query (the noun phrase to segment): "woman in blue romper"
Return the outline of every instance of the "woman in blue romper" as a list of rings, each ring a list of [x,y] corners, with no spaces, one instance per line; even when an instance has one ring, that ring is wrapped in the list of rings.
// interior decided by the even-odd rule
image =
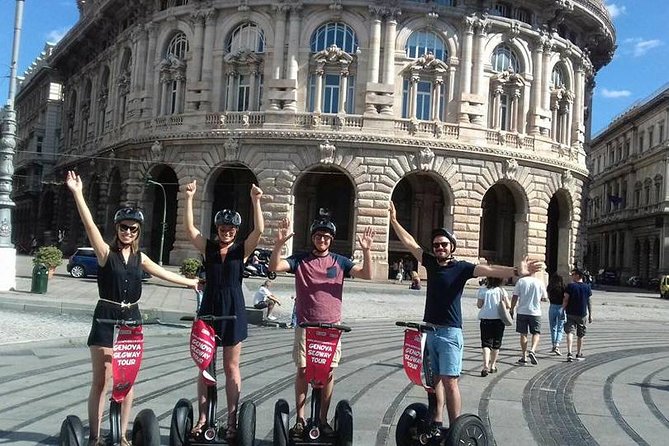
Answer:
[[[214,325],[217,337],[217,345],[223,346],[223,358],[226,381],[226,391],[228,415],[226,437],[230,441],[236,439],[237,412],[241,386],[241,377],[239,367],[242,341],[247,338],[247,321],[244,298],[242,290],[242,274],[246,259],[253,254],[264,228],[264,222],[260,202],[262,190],[253,184],[250,193],[253,208],[254,228],[243,243],[234,241],[242,219],[237,212],[227,209],[217,212],[214,221],[217,231],[217,241],[204,238],[193,222],[193,199],[197,188],[195,180],[186,185],[186,200],[185,227],[187,235],[192,243],[205,257],[206,284],[199,314],[222,316],[236,316],[236,320],[217,321]],[[199,417],[191,432],[192,436],[198,436],[207,421],[207,406],[206,385],[200,373],[198,380],[198,395]]]
[[[99,268],[97,278],[99,297],[93,316],[93,321],[87,344],[90,350],[92,364],[93,378],[88,400],[88,411],[90,431],[89,438],[89,445],[104,445],[99,439],[101,420],[106,400],[105,395],[112,378],[112,353],[114,325],[97,323],[97,318],[110,319],[142,320],[138,305],[142,289],[142,271],[173,283],[187,286],[197,289],[198,279],[188,279],[164,269],[151,260],[148,256],[139,251],[139,243],[144,217],[140,210],[132,208],[120,208],[114,216],[115,238],[111,244],[107,244],[102,237],[83,196],[83,185],[79,176],[71,170],[67,176],[66,183],[73,195],[77,208],[91,245],[95,252]],[[121,446],[130,446],[125,436],[134,394],[134,386],[123,400],[121,414]]]

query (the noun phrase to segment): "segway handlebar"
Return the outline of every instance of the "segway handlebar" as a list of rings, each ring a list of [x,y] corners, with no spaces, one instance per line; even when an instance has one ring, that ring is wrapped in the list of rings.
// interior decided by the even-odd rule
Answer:
[[[193,321],[197,319],[200,319],[206,322],[209,322],[223,320],[236,320],[236,315],[226,316],[203,315],[199,316],[183,316],[179,319],[185,321]]]
[[[336,324],[332,323],[316,323],[305,322],[303,323],[297,324],[302,328],[312,327],[317,328],[331,328],[340,330],[344,332],[350,332],[351,328],[345,325]]]
[[[397,326],[410,328],[415,329],[421,332],[434,331],[435,331],[436,328],[432,326],[420,323],[410,322],[398,321],[394,324]]]
[[[96,318],[96,322],[103,324],[109,324],[119,326],[136,326],[149,324],[140,320],[128,319],[130,320],[118,319],[112,319]]]

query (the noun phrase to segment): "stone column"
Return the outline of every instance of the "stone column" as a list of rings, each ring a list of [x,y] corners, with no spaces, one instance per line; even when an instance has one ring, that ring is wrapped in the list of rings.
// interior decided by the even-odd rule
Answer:
[[[395,44],[397,20],[395,16],[397,13],[391,12],[386,19],[386,24],[384,44],[384,65],[383,82],[388,85],[395,86]],[[381,114],[389,116],[393,116],[393,107],[389,105],[383,105],[381,108]]]
[[[549,71],[549,67],[551,52],[551,46],[548,42],[544,47],[542,73],[545,73],[545,78],[542,83],[541,87],[542,107],[545,111],[549,109],[550,97],[550,93],[549,82],[551,74]]]
[[[175,104],[174,108],[176,113],[183,113],[184,109],[184,97],[186,80],[186,76],[182,73],[177,73],[176,78],[176,89]]]
[[[540,129],[538,123],[540,119],[539,112],[542,107],[543,81],[543,72],[542,68],[543,50],[545,37],[541,36],[538,40],[535,45],[533,56],[533,64],[534,70],[530,96],[531,105],[530,106],[533,117],[532,126],[530,130],[531,135],[540,135]]]
[[[149,38],[147,54],[147,59],[145,75],[145,88],[144,92],[145,106],[144,113],[150,116],[153,112],[158,114],[158,100],[161,89],[159,82],[155,82],[156,63],[159,59],[159,55],[156,54],[157,38],[156,34],[158,28],[156,24],[150,23],[147,26]],[[153,88],[153,93],[149,92]]]
[[[234,104],[235,94],[235,85],[238,73],[234,71],[229,71],[227,76],[228,80],[227,96],[226,101],[226,111],[233,111],[236,109]]]
[[[509,128],[511,132],[517,132],[518,124],[518,117],[520,92],[517,88],[513,92],[511,101],[510,110],[510,117],[509,122],[510,126]]]
[[[476,33],[476,39],[474,53],[472,58],[473,60],[473,67],[472,90],[473,94],[478,95],[482,95],[482,89],[484,70],[484,65],[485,61],[482,57],[485,45],[485,41],[487,36],[488,21],[484,20],[480,20],[477,22]]]
[[[433,88],[432,109],[432,121],[441,121],[440,111],[440,107],[442,99],[441,95],[443,82],[443,78],[437,77],[434,82]]]
[[[370,14],[372,17],[372,23],[369,47],[370,51],[370,58],[368,62],[368,82],[379,83],[380,63],[381,30],[381,17],[380,19],[378,8],[370,7]]]
[[[205,12],[205,24],[202,69],[201,76],[203,96],[201,96],[200,109],[206,111],[212,111],[212,104],[214,100],[212,96],[213,84],[213,58],[214,42],[216,30],[216,23],[217,11],[212,9]]]
[[[276,23],[276,29],[274,38],[273,61],[273,66],[272,75],[273,79],[281,79],[283,72],[284,51],[285,41],[286,11],[286,7],[282,5],[278,5],[274,7]]]
[[[316,79],[314,105],[314,113],[318,114],[322,114],[322,105],[323,83],[323,79],[324,71],[323,66],[318,66],[315,72]]]
[[[258,75],[259,74],[258,67],[254,66],[250,72],[249,87],[249,101],[247,107],[247,111],[253,111],[257,109],[257,103],[256,98]]]
[[[462,61],[460,67],[460,88],[461,96],[459,121],[462,123],[469,123],[469,115],[463,111],[464,108],[469,106],[469,102],[463,98],[471,93],[471,80],[472,58],[472,51],[474,27],[477,19],[475,16],[470,16],[465,18],[465,32],[462,47]]]
[[[503,92],[501,88],[497,87],[494,91],[493,96],[492,119],[492,127],[497,130],[501,128],[501,96]]]
[[[301,20],[300,13],[300,7],[296,5],[290,10],[288,50],[287,62],[286,79],[298,80],[298,60],[299,42],[300,24]],[[285,110],[294,111],[297,109],[296,101],[286,101],[284,108]]]
[[[161,86],[162,90],[161,99],[161,110],[160,115],[165,115],[169,112],[167,110],[169,101],[168,100],[168,85],[169,81],[166,79],[161,79]]]
[[[573,120],[572,133],[574,142],[583,142],[581,136],[581,128],[583,127],[584,105],[584,90],[585,74],[583,64],[577,64],[574,89],[574,95]]]
[[[419,76],[413,75],[410,80],[409,90],[410,100],[410,107],[409,118],[415,121],[417,112],[417,99],[418,93],[417,88],[417,84],[419,81]]]
[[[347,93],[348,87],[348,70],[341,71],[340,80],[340,85],[339,106],[338,113],[346,114]]]
[[[189,71],[193,81],[197,82],[201,80],[203,56],[204,38],[204,24],[205,18],[202,12],[199,10],[191,15],[191,21],[194,26],[194,32],[191,63],[188,68],[192,67]]]

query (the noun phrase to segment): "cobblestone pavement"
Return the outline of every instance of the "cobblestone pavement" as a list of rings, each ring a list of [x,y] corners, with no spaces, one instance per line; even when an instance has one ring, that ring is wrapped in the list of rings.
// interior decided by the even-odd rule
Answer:
[[[544,334],[538,354],[538,366],[518,366],[518,336],[508,328],[500,356],[499,372],[482,379],[474,294],[476,288],[468,288],[463,303],[465,338],[464,370],[460,381],[464,412],[476,413],[487,423],[496,445],[565,445],[626,444],[665,445],[669,424],[669,348],[666,343],[669,302],[640,290],[596,290],[594,294],[594,320],[585,339],[585,361],[572,363],[548,354],[549,338]],[[0,293],[0,357],[0,394],[4,399],[0,412],[0,442],[15,444],[56,444],[60,424],[67,414],[76,414],[85,419],[90,367],[85,340],[96,295],[94,280],[75,280],[60,274],[49,283],[49,293],[40,296],[22,292]],[[405,406],[425,399],[424,391],[408,383],[401,368],[401,330],[393,324],[394,319],[421,320],[425,293],[409,292],[404,285],[353,281],[345,284],[345,319],[354,329],[344,337],[344,353],[337,377],[335,400],[348,399],[353,406],[355,445],[394,445],[395,426]],[[188,328],[177,324],[146,327],[146,352],[137,386],[135,414],[145,407],[155,411],[160,421],[163,444],[167,444],[172,406],[182,396],[194,401],[194,367],[187,353]],[[252,326],[244,345],[242,359],[243,399],[254,401],[258,408],[257,437],[259,445],[270,445],[274,403],[283,397],[294,407],[292,386],[294,370],[290,358],[292,330]],[[192,293],[151,280],[144,288],[143,310],[174,321],[179,315],[193,310]],[[288,318],[293,281],[281,277],[273,286],[284,302],[280,316]],[[38,326],[33,336],[43,341],[16,343],[10,338]],[[259,285],[258,279],[245,282],[253,290]]]

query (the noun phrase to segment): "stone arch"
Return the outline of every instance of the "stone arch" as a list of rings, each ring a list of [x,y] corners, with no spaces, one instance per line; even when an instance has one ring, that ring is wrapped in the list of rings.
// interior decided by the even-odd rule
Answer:
[[[218,165],[210,171],[205,181],[202,196],[202,203],[200,207],[202,212],[201,218],[203,235],[212,239],[216,237],[216,229],[214,225],[215,214],[221,209],[232,209],[239,213],[243,221],[238,232],[237,241],[244,241],[254,227],[253,221],[254,216],[250,196],[251,184],[258,184],[258,180],[254,172],[245,164],[238,162],[226,162]]]
[[[188,42],[188,50],[186,53],[185,61],[189,62],[192,56],[194,41],[193,31],[191,27],[182,20],[177,20],[175,23],[171,22],[169,27],[165,26],[160,32],[157,39],[159,43],[155,56],[156,63],[163,60],[169,44],[173,37],[180,32],[184,33]]]
[[[294,209],[294,223],[293,228],[295,233],[293,246],[295,251],[311,251],[312,245],[309,230],[312,221],[318,214],[320,208],[328,209],[337,227],[337,235],[331,246],[333,251],[349,257],[353,254],[355,247],[355,206],[356,190],[355,183],[347,171],[339,166],[331,164],[320,164],[301,171],[293,185]],[[337,193],[333,193],[336,189]]]
[[[145,224],[142,233],[143,240],[141,244],[151,258],[158,263],[169,264],[170,252],[174,247],[176,232],[178,193],[179,186],[176,174],[172,167],[166,164],[154,164],[147,172],[148,176],[154,181],[161,184],[164,189],[164,197],[163,190],[159,186],[152,184],[145,184],[142,202],[144,204]],[[164,217],[164,239],[160,242],[163,235],[163,215]],[[162,245],[162,259],[161,256],[161,243]]]
[[[515,51],[520,60],[521,68],[520,73],[523,77],[534,72],[534,68],[532,62],[531,52],[524,41],[517,39],[510,39],[502,33],[491,34],[485,45],[481,57],[486,67],[490,67],[490,58],[495,48],[499,45],[505,43]]]
[[[216,36],[214,42],[214,50],[224,50],[228,38],[233,31],[240,25],[247,22],[255,23],[264,32],[265,46],[265,54],[270,47],[274,52],[274,34],[275,34],[273,17],[265,13],[257,11],[248,11],[246,12],[240,12],[227,16],[219,16],[217,20],[216,31]]]
[[[447,64],[451,58],[458,55],[459,47],[458,30],[447,21],[439,20],[435,24],[439,26],[431,25],[424,17],[414,17],[403,23],[402,29],[398,29],[396,40],[396,49],[403,49],[412,33],[418,31],[425,29],[433,31],[441,37],[445,44],[448,52],[448,60],[444,60]]]
[[[546,258],[547,272],[550,274],[557,273],[566,278],[570,270],[571,231],[572,217],[572,212],[571,197],[566,190],[560,189],[551,196],[548,206],[546,232]]]
[[[346,24],[352,28],[356,35],[359,48],[369,48],[369,27],[362,17],[345,10],[339,16],[334,16],[330,10],[323,10],[309,15],[303,23],[303,25],[300,36],[300,41],[305,48],[310,48],[311,39],[314,32],[322,25],[329,22],[336,22]]]
[[[567,79],[567,85],[564,86],[571,91],[575,91],[575,86],[574,67],[572,61],[568,58],[561,58],[559,53],[556,54],[554,53],[551,58],[549,64],[548,74],[549,79],[555,67],[558,66],[562,67],[564,73]]]

